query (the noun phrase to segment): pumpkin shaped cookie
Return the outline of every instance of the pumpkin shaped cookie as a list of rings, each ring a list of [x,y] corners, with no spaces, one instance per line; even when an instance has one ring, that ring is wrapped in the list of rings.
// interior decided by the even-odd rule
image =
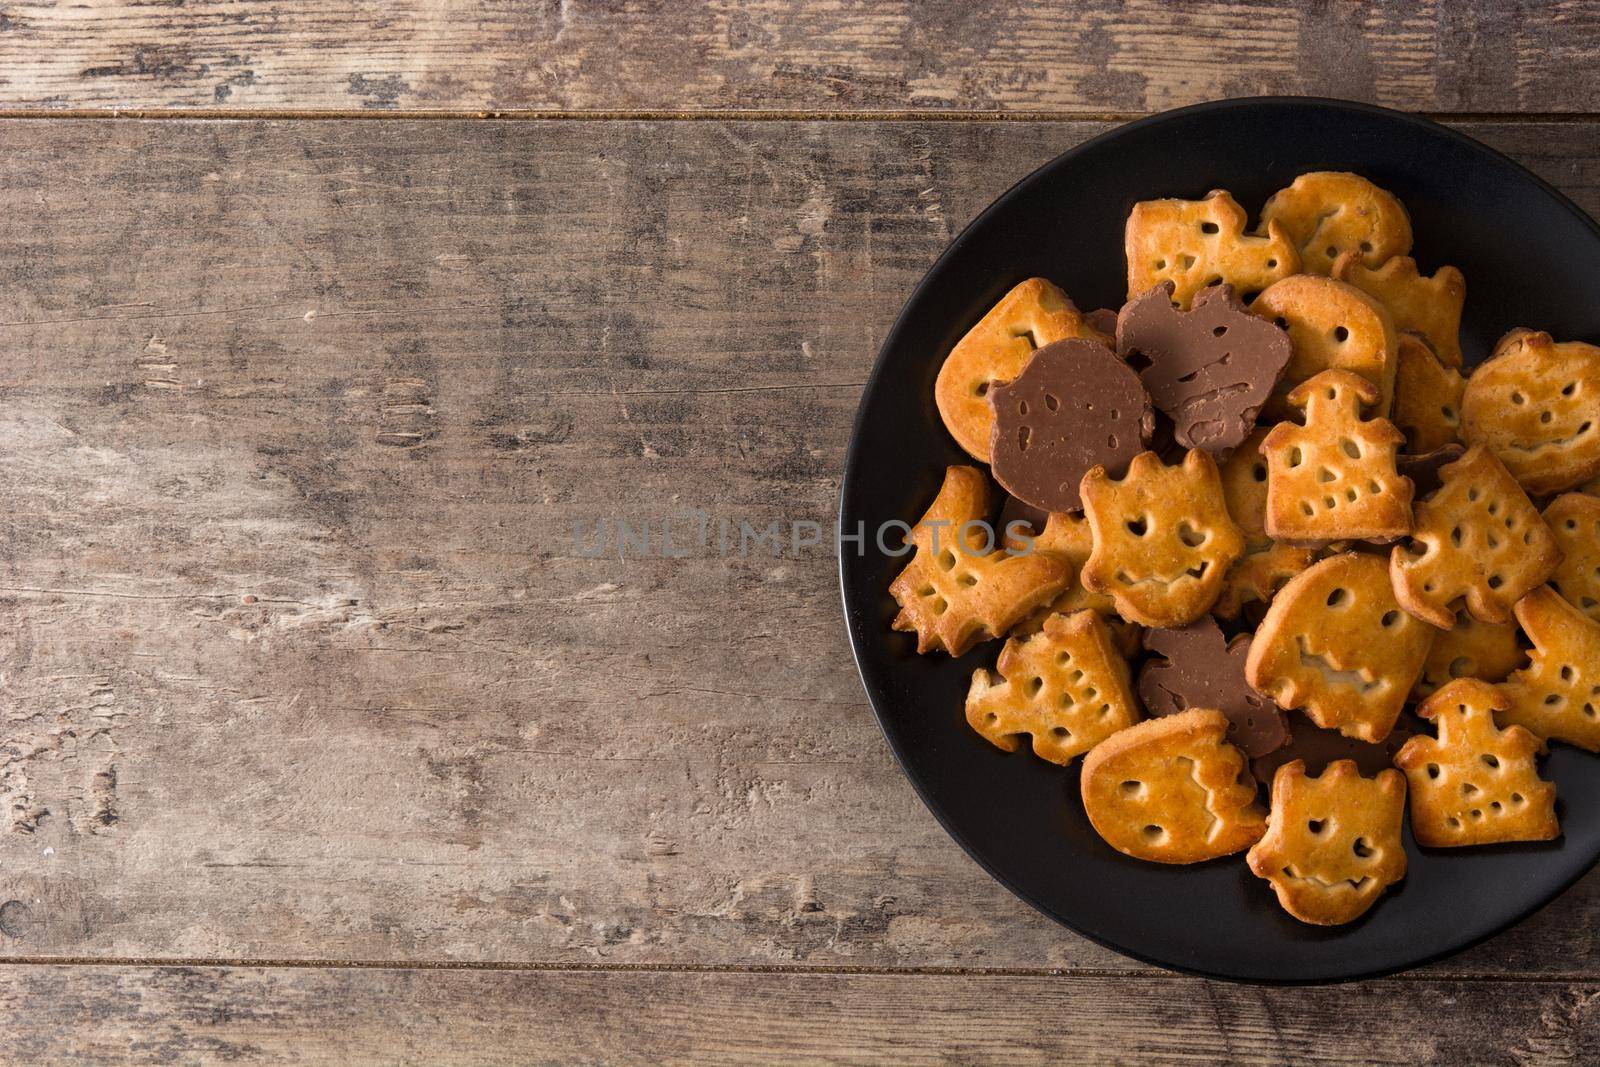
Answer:
[[[1518,328],[1501,339],[1490,358],[1476,368],[1468,379],[1462,403],[1462,436],[1467,443],[1487,445],[1530,494],[1542,496],[1571,489],[1600,474],[1600,348],[1580,342],[1555,343],[1549,334]]]

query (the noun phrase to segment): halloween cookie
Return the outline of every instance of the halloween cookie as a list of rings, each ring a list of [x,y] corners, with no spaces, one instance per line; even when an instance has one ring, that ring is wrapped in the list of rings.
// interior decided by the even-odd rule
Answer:
[[[1245,679],[1245,665],[1251,640],[1246,634],[1227,641],[1214,620],[1204,617],[1182,628],[1146,631],[1143,646],[1157,655],[1146,663],[1139,674],[1137,688],[1141,702],[1152,717],[1176,714],[1196,707],[1220,709],[1229,719],[1227,740],[1252,758],[1280,748],[1288,736],[1282,713],[1271,700],[1253,691]]]
[[[1517,603],[1515,610],[1519,624],[1533,644],[1529,666],[1512,674],[1501,687],[1508,705],[1500,711],[1499,720],[1523,726],[1542,741],[1561,740],[1592,752],[1600,752],[1600,626],[1548,587],[1537,589]]]
[[[1499,342],[1490,358],[1474,369],[1467,383],[1462,404],[1462,433],[1465,443],[1486,445],[1532,495],[1549,495],[1579,486],[1600,474],[1600,348],[1580,342],[1555,343],[1549,334],[1521,329],[1511,331]]]
[[[1442,486],[1416,506],[1414,531],[1409,541],[1393,547],[1390,564],[1395,596],[1409,613],[1444,630],[1454,624],[1453,603],[1460,597],[1474,617],[1487,622],[1509,622],[1513,603],[1548,579],[1562,558],[1553,535],[1525,493],[1492,453],[1482,446],[1473,446],[1458,460],[1440,469]]]
[[[1011,629],[1013,636],[1025,636],[1039,631],[1051,614],[1071,615],[1082,610],[1092,610],[1103,617],[1112,636],[1114,644],[1123,655],[1130,655],[1138,651],[1142,628],[1120,618],[1116,613],[1114,601],[1108,596],[1087,590],[1077,578],[1092,549],[1092,536],[1087,519],[1080,515],[1057,513],[1048,516],[1042,531],[1029,537],[1025,546],[1021,537],[1008,536],[1005,541],[1007,549],[1015,552],[1034,551],[1050,552],[1065,557],[1071,564],[1075,578],[1053,600],[1041,607]]]
[[[1120,358],[1141,369],[1138,374],[1156,408],[1172,419],[1176,444],[1215,453],[1235,449],[1253,430],[1257,414],[1284,371],[1291,353],[1288,334],[1249,312],[1226,284],[1202,290],[1188,312],[1173,306],[1173,283],[1167,280],[1124,306],[1117,320],[1117,351]]]
[[[1453,367],[1445,365],[1417,335],[1403,332],[1400,336],[1396,385],[1392,416],[1393,422],[1405,436],[1410,454],[1424,454],[1459,440],[1461,407],[1466,381]]]
[[[1115,849],[1135,858],[1178,865],[1198,862],[1242,851],[1259,839],[1265,828],[1265,815],[1255,804],[1256,788],[1239,750],[1225,741],[1229,719],[1216,709],[1196,709],[1141,722],[1102,741],[1085,757],[1081,774],[1081,793],[1085,811],[1098,834]]]
[[[1071,566],[1064,558],[1046,551],[1015,556],[992,544],[992,534],[985,521],[990,513],[990,490],[986,477],[973,467],[950,466],[935,500],[909,536],[915,550],[911,560],[889,588],[900,607],[892,628],[917,633],[919,654],[941,649],[958,657],[978,642],[1002,635],[1031,611],[1060,593],[1072,578]]]
[[[1360,409],[1374,405],[1379,397],[1375,385],[1348,370],[1324,371],[1297,387],[1288,398],[1291,405],[1305,410],[1305,424],[1279,423],[1260,445],[1268,466],[1266,532],[1275,539],[1303,544],[1350,540],[1391,541],[1409,532],[1412,525],[1412,485],[1396,471],[1396,455],[1403,436],[1384,418],[1363,418]]]
[[[1069,298],[1057,287],[1043,278],[1031,278],[1014,287],[954,346],[942,365],[935,384],[935,401],[945,426],[961,447],[978,460],[988,463],[992,416],[986,395],[995,385],[1015,379],[1037,350],[1062,339],[1081,338],[1111,343],[1111,339],[1090,327]]]
[[[1103,620],[1093,611],[1081,611],[1072,616],[1050,615],[1039,632],[1024,639],[1008,639],[996,665],[1002,682],[982,668],[974,672],[966,701],[966,720],[978,733],[1005,751],[1016,751],[1019,734],[1030,734],[1035,755],[1063,766],[1112,734],[1136,722],[1140,716],[1132,691],[1127,664],[1117,651]]]
[[[1435,723],[1438,738],[1419,735],[1407,740],[1394,761],[1409,779],[1412,834],[1423,847],[1453,847],[1517,841],[1553,840],[1560,832],[1554,809],[1555,785],[1539,779],[1534,759],[1541,742],[1521,726],[1496,727],[1495,714],[1508,710],[1507,699],[1492,685],[1473,679],[1458,679],[1437,692],[1418,708],[1419,715]]]
[[[1266,458],[1260,453],[1260,446],[1268,432],[1264,427],[1255,431],[1221,464],[1220,473],[1228,511],[1245,537],[1245,552],[1227,572],[1222,589],[1212,610],[1217,617],[1226,620],[1238,619],[1246,603],[1267,603],[1284,583],[1315,561],[1315,549],[1281,544],[1267,536],[1265,528],[1268,471]]]
[[[1425,663],[1423,672],[1412,692],[1412,698],[1420,701],[1457,678],[1474,678],[1492,683],[1500,682],[1525,661],[1525,657],[1518,639],[1518,627],[1513,623],[1492,623],[1481,621],[1464,610],[1457,612],[1453,628],[1438,631]]]
[[[1298,272],[1299,258],[1278,224],[1267,225],[1262,236],[1245,235],[1246,213],[1228,192],[1219,190],[1198,201],[1167,199],[1140,202],[1134,206],[1125,226],[1125,250],[1128,272],[1128,299],[1132,300],[1165,280],[1174,283],[1173,299],[1184,309],[1203,288],[1225,282],[1241,294],[1257,292],[1278,280]]]
[[[1298,250],[1304,272],[1328,276],[1341,253],[1353,252],[1366,267],[1377,267],[1393,257],[1405,255],[1411,250],[1412,232],[1408,213],[1397,198],[1365,178],[1349,172],[1312,172],[1299,175],[1290,186],[1274,194],[1262,208],[1261,227],[1265,233],[1276,223]]]
[[[1564,557],[1549,582],[1563,598],[1595,621],[1600,623],[1600,498],[1583,493],[1569,493],[1559,497],[1546,507],[1542,515]]]
[[[1164,466],[1154,453],[1145,452],[1134,458],[1125,477],[1113,478],[1097,466],[1083,478],[1082,496],[1094,546],[1080,576],[1086,589],[1111,596],[1121,617],[1148,627],[1181,627],[1207,611],[1216,600],[1227,569],[1243,551],[1243,537],[1227,513],[1216,463],[1204,452],[1190,449],[1180,466]]]
[[[1405,778],[1395,769],[1384,770],[1371,779],[1362,776],[1353,761],[1337,761],[1312,778],[1298,759],[1280,768],[1272,781],[1270,814],[1266,833],[1249,851],[1246,859],[1253,873],[1270,883],[1281,906],[1297,919],[1310,924],[1335,925],[1353,921],[1368,910],[1388,886],[1404,878],[1407,862],[1400,836],[1406,793]]]
[[[1415,260],[1407,256],[1395,256],[1374,269],[1364,265],[1359,252],[1343,252],[1335,262],[1332,273],[1335,279],[1351,284],[1373,296],[1386,306],[1398,330],[1418,332],[1444,365],[1453,368],[1461,366],[1462,358],[1459,340],[1460,323],[1465,293],[1465,281],[1460,271],[1450,266],[1441,267],[1431,278],[1420,275]]]
[[[1320,561],[1288,582],[1273,600],[1254,638],[1246,668],[1248,683],[1286,709],[1301,708],[1314,723],[1364,741],[1379,741],[1388,735],[1423,668],[1434,634],[1431,627],[1401,610],[1395,601],[1383,557],[1351,552]]]
[[[1121,472],[1141,452],[1153,429],[1154,418],[1149,399],[1136,373],[1098,342],[1071,339],[1041,348],[1014,381],[990,389],[989,398],[995,414],[989,452],[995,479],[1014,497],[1052,513],[1080,510],[1079,487],[1085,473],[1096,466]]]
[[[1293,413],[1286,396],[1302,382],[1330,368],[1358,373],[1378,388],[1377,414],[1386,417],[1390,411],[1398,365],[1398,334],[1386,309],[1376,299],[1351,286],[1328,278],[1308,274],[1289,277],[1264,290],[1251,305],[1252,312],[1277,323],[1289,333],[1292,349],[1289,367],[1263,411],[1272,419],[1287,418]]]

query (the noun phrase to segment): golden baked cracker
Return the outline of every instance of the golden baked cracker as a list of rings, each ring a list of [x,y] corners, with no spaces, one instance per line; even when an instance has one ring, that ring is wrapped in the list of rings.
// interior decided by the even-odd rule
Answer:
[[[1406,774],[1410,787],[1411,828],[1417,843],[1425,847],[1453,847],[1517,841],[1553,840],[1561,832],[1554,809],[1555,784],[1539,779],[1535,762],[1540,740],[1521,726],[1497,727],[1494,716],[1507,710],[1507,698],[1493,686],[1475,679],[1458,679],[1437,692],[1418,708],[1418,714],[1436,724],[1438,738],[1418,735],[1407,740],[1395,757],[1395,765]]]
[[[978,527],[990,513],[990,489],[986,477],[974,467],[950,466],[936,499],[911,533],[915,555],[889,588],[901,608],[892,625],[897,630],[917,632],[919,654],[941,649],[959,657],[978,642],[1002,635],[1031,611],[1058,594],[1072,578],[1071,565],[1061,556],[1044,551],[1015,556],[989,543],[990,531]]]
[[[1500,687],[1509,704],[1499,715],[1500,720],[1522,726],[1543,741],[1560,740],[1594,752],[1600,751],[1600,623],[1594,622],[1549,587],[1539,588],[1518,602],[1515,609],[1519,623],[1533,644],[1529,666],[1512,674]]]
[[[1113,340],[1095,330],[1061,289],[1044,279],[1035,277],[1016,285],[956,344],[942,364],[935,385],[935,402],[946,428],[962,448],[975,458],[988,463],[993,416],[987,397],[988,390],[997,383],[1008,382],[1017,376],[1037,349],[1059,340],[1074,338],[1092,339],[1111,346]]]
[[[1268,604],[1285,584],[1316,561],[1318,550],[1268,541],[1264,547],[1249,547],[1227,572],[1222,589],[1212,610],[1214,615],[1223,620],[1233,620],[1239,618],[1247,605],[1254,603]]]
[[[1453,368],[1461,366],[1462,358],[1459,340],[1460,323],[1465,293],[1465,279],[1457,267],[1443,266],[1430,278],[1419,275],[1415,260],[1407,256],[1396,256],[1374,269],[1363,264],[1358,252],[1343,252],[1334,263],[1332,278],[1354,285],[1386,305],[1399,331],[1415,331],[1422,335],[1444,365]]]
[[[1265,526],[1267,499],[1268,468],[1266,459],[1261,453],[1261,447],[1270,429],[1260,426],[1220,464],[1219,471],[1225,502],[1229,513],[1251,546],[1265,543],[1268,539]]]
[[[1351,371],[1329,369],[1304,382],[1289,395],[1290,404],[1305,411],[1305,424],[1278,423],[1260,445],[1268,464],[1268,494],[1265,527],[1271,538],[1301,544],[1328,543],[1341,540],[1391,541],[1411,531],[1412,522],[1412,482],[1396,472],[1396,457],[1404,436],[1385,418],[1362,418],[1361,409],[1378,401],[1376,386]]]
[[[1265,815],[1255,803],[1256,789],[1241,752],[1225,740],[1229,719],[1216,709],[1193,709],[1173,715],[1147,720],[1112,735],[1093,748],[1085,758],[1081,773],[1081,794],[1085,810],[1096,831],[1110,846],[1134,858],[1173,864],[1194,863],[1242,851],[1259,839],[1265,828]]]
[[[1500,340],[1490,358],[1474,369],[1468,380],[1462,403],[1462,437],[1467,444],[1486,444],[1531,494],[1542,496],[1575,488],[1600,474],[1600,348],[1580,342],[1554,343],[1548,333],[1517,329]]]
[[[1389,734],[1422,670],[1435,631],[1400,609],[1394,598],[1383,557],[1351,552],[1320,561],[1289,581],[1275,596],[1255,636],[1245,674],[1252,687],[1274,698],[1281,708],[1300,708],[1317,725],[1363,741],[1379,742]]]
[[[1365,914],[1387,887],[1405,877],[1407,862],[1400,835],[1407,789],[1402,773],[1388,768],[1373,778],[1363,778],[1353,760],[1338,760],[1328,765],[1318,777],[1307,776],[1304,761],[1296,759],[1278,768],[1272,783],[1267,833],[1249,851],[1246,858],[1252,872],[1270,883],[1281,906],[1298,920],[1314,925],[1339,925]]]
[[[1412,692],[1413,700],[1422,700],[1458,677],[1474,678],[1491,683],[1501,682],[1526,659],[1517,636],[1519,628],[1513,623],[1490,623],[1475,618],[1469,612],[1459,611],[1451,629],[1438,631],[1425,663],[1423,672]]]
[[[1102,616],[1112,636],[1113,643],[1125,657],[1139,651],[1143,628],[1118,617],[1113,600],[1108,596],[1088,591],[1077,578],[1092,549],[1092,534],[1085,516],[1062,513],[1050,513],[1041,532],[1025,536],[1018,531],[1007,531],[1004,543],[1011,551],[1045,551],[1063,556],[1071,563],[1074,577],[1065,590],[1048,603],[1036,609],[1008,632],[1012,636],[1026,636],[1038,632],[1052,614],[1072,615],[1081,610],[1091,610]]]
[[[1050,615],[1040,632],[1025,639],[1008,639],[998,660],[999,683],[986,669],[975,670],[965,705],[967,721],[978,733],[1005,751],[1016,751],[1019,734],[1031,734],[1033,752],[1043,759],[1063,765],[1139,719],[1139,707],[1132,690],[1128,665],[1115,648],[1105,622],[1095,612],[1084,610],[1071,616]]]
[[[1392,194],[1355,173],[1326,171],[1301,174],[1286,188],[1274,194],[1262,208],[1262,228],[1278,223],[1300,253],[1303,271],[1328,276],[1341,252],[1353,252],[1367,267],[1377,267],[1394,256],[1403,256],[1411,250],[1412,232],[1409,217],[1402,203]]]
[[[1420,455],[1459,441],[1461,407],[1466,381],[1457,370],[1442,363],[1424,341],[1416,334],[1403,331],[1400,335],[1397,372],[1392,420],[1406,437],[1408,454]]]
[[[1543,517],[1564,557],[1549,582],[1564,599],[1594,620],[1600,623],[1600,498],[1586,493],[1568,493],[1557,498],[1546,507]]]
[[[1217,189],[1198,201],[1167,199],[1139,202],[1129,215],[1125,230],[1125,251],[1128,269],[1128,300],[1132,300],[1166,279],[1175,282],[1174,300],[1186,311],[1200,290],[1217,283],[1230,284],[1244,298],[1299,270],[1299,261],[1292,246],[1276,225],[1266,227],[1263,237],[1245,234],[1246,213],[1228,192]]]
[[[1489,449],[1475,444],[1458,460],[1440,468],[1441,487],[1415,506],[1415,526],[1410,540],[1395,546],[1391,554],[1391,574],[1395,595],[1407,612],[1444,630],[1454,625],[1456,599],[1464,597],[1468,612],[1486,622],[1509,622],[1513,603],[1548,579],[1562,558],[1552,533],[1521,487]]]
[[[1376,414],[1385,417],[1390,413],[1398,364],[1398,335],[1387,309],[1373,297],[1345,283],[1314,275],[1304,274],[1286,278],[1263,291],[1251,305],[1252,312],[1275,321],[1290,333],[1292,352],[1288,368],[1262,412],[1267,419],[1285,419],[1293,413],[1286,396],[1302,382],[1328,369],[1352,370],[1377,386],[1380,394]]]
[[[1167,466],[1151,451],[1138,455],[1124,478],[1112,479],[1101,466],[1094,467],[1082,480],[1082,495],[1094,545],[1079,578],[1088,590],[1111,596],[1121,617],[1148,627],[1180,627],[1205,613],[1217,599],[1227,569],[1243,551],[1243,536],[1227,513],[1216,463],[1204,452],[1190,449],[1181,465]]]

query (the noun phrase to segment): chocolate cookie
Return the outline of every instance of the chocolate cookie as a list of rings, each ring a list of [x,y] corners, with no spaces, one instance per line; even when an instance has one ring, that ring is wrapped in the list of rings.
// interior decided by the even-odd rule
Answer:
[[[990,446],[992,469],[996,480],[1014,497],[1050,512],[1078,511],[1082,507],[1079,489],[1084,474],[1097,465],[1120,475],[1149,438],[1155,421],[1150,401],[1136,374],[1106,347],[1090,340],[1068,339],[1040,348],[1013,382],[993,387],[988,394],[995,417]]]
[[[1178,444],[1216,453],[1236,448],[1253,430],[1256,417],[1286,369],[1292,351],[1288,334],[1270,321],[1250,313],[1227,285],[1212,286],[1196,296],[1191,311],[1180,311],[1173,303],[1174,284],[1167,280],[1144,293],[1121,309],[1117,323],[1117,354],[1140,369],[1140,378],[1156,407],[1173,420]]]
[[[1208,616],[1181,628],[1149,630],[1144,636],[1144,647],[1166,659],[1152,659],[1140,671],[1137,688],[1140,698],[1150,716],[1159,717],[1198,707],[1220,709],[1230,720],[1226,739],[1252,758],[1273,752],[1287,741],[1287,732],[1282,713],[1271,699],[1255,692],[1245,681],[1244,672],[1251,637],[1243,634],[1227,642],[1215,621]]]
[[[1329,763],[1345,759],[1354,760],[1362,775],[1370,777],[1391,766],[1394,756],[1407,739],[1421,731],[1420,722],[1409,712],[1402,712],[1385,741],[1372,743],[1347,737],[1335,730],[1319,728],[1303,716],[1291,714],[1287,741],[1280,749],[1251,759],[1252,772],[1259,781],[1270,782],[1280,766],[1297,759],[1304,761],[1308,775],[1320,775]]]

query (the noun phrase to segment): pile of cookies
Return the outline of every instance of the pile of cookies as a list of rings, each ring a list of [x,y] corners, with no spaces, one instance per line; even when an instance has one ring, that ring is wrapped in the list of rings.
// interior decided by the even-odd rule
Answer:
[[[1405,874],[1402,811],[1424,848],[1554,839],[1559,833],[1554,788],[1535,763],[1552,740],[1600,752],[1600,347],[1512,329],[1483,364],[1464,375],[1459,335],[1466,283],[1455,267],[1419,272],[1408,213],[1396,197],[1356,174],[1306,173],[1269,199],[1254,230],[1230,193],[1138,203],[1126,220],[1127,304],[1084,314],[1051,282],[1035,277],[1012,288],[946,356],[934,396],[946,428],[980,466],[954,466],[910,538],[916,552],[890,589],[901,607],[893,627],[916,633],[918,651],[963,655],[981,642],[1004,638],[995,670],[974,670],[964,712],[978,735],[1011,752],[1026,734],[1037,757],[1065,766],[1081,756],[1081,798],[1093,827],[1110,846],[1134,858],[1181,865],[1242,853],[1289,913],[1310,924],[1349,923]]]

